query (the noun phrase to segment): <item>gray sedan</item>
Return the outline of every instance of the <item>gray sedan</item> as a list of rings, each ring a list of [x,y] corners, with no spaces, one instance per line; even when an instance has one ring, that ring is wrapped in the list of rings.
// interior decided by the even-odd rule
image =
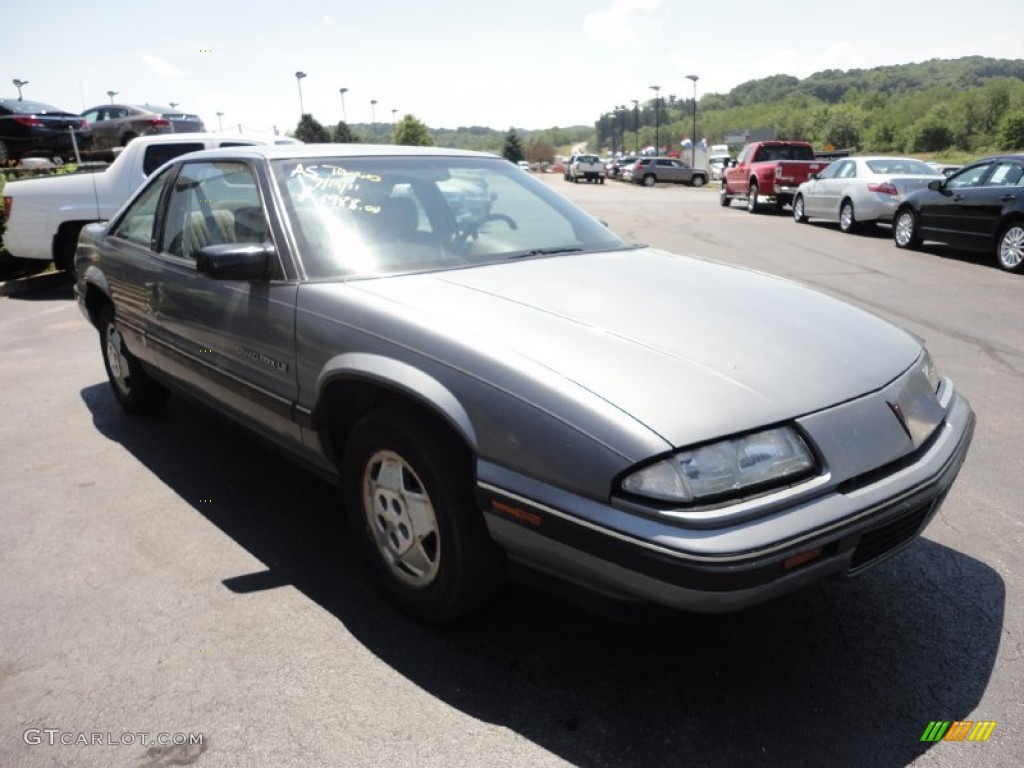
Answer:
[[[512,565],[546,574],[612,599],[703,611],[733,611],[822,579],[859,573],[909,544],[933,518],[965,459],[975,423],[970,405],[936,369],[920,340],[875,316],[787,281],[627,243],[543,183],[494,155],[438,149],[353,145],[252,147],[206,151],[177,158],[158,170],[109,223],[87,226],[79,243],[75,292],[82,311],[96,327],[113,396],[132,414],[161,409],[171,390],[189,394],[339,483],[353,533],[384,592],[402,609],[423,620],[442,621],[470,612],[495,594]]]
[[[927,187],[929,181],[946,178],[941,172],[927,163],[912,158],[876,156],[840,159],[799,186],[793,205],[794,220],[799,223],[815,218],[839,222],[841,232],[853,233],[864,225],[880,222],[890,223],[897,207],[910,192]]]

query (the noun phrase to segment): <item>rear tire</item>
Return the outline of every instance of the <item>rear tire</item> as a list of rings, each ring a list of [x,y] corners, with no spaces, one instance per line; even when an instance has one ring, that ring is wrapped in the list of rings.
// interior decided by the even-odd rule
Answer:
[[[648,174],[643,177],[642,181],[643,185],[647,187],[651,187],[655,186],[656,182],[656,177],[652,174]]]
[[[54,262],[57,270],[73,273],[75,268],[74,259],[79,235],[83,226],[82,224],[73,224],[61,228],[57,234],[54,246]]]
[[[107,304],[100,313],[99,328],[102,355],[110,384],[117,400],[127,412],[135,414],[155,413],[166,405],[169,395],[168,390],[154,380],[146,373],[141,364],[128,350],[114,320],[115,316],[113,305]]]
[[[9,151],[6,144],[2,141],[0,141],[0,167],[6,167],[10,159]]]
[[[343,469],[346,508],[359,545],[383,591],[407,614],[426,622],[443,622],[463,616],[492,598],[502,584],[505,572],[504,552],[492,542],[474,495],[471,458],[467,449],[442,426],[414,411],[380,410],[369,413],[353,429],[346,444]]]
[[[129,132],[121,136],[120,145],[123,147],[128,145],[133,139],[137,138],[137,134],[133,132]]]
[[[918,216],[911,208],[905,208],[897,211],[892,227],[895,246],[899,248],[914,250],[919,248],[922,241],[918,229]]]
[[[853,203],[847,199],[842,202],[840,211],[839,224],[839,228],[843,233],[852,234],[859,230],[860,226],[856,219]]]
[[[747,211],[751,214],[758,213],[758,207],[759,203],[758,200],[759,188],[756,182],[752,182],[748,188],[747,203]]]
[[[1016,273],[1024,272],[1024,221],[1013,221],[1006,225],[999,237],[997,244],[997,258],[1000,268],[1006,271]]]

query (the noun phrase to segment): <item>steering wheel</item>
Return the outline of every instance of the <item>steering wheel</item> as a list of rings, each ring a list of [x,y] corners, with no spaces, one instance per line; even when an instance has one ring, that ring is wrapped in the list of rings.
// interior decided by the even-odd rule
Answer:
[[[488,214],[478,219],[467,222],[462,229],[458,230],[454,235],[452,240],[454,245],[461,248],[466,248],[470,239],[477,239],[479,235],[479,228],[489,221],[502,221],[506,223],[511,230],[518,230],[518,223],[510,216],[503,214]]]

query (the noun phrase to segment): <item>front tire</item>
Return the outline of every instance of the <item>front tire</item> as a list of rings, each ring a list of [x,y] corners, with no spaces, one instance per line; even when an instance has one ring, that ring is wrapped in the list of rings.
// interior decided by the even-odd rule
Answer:
[[[169,395],[168,390],[154,380],[146,373],[141,364],[128,350],[116,325],[113,305],[107,304],[100,313],[99,329],[103,359],[109,382],[118,401],[127,412],[135,414],[155,413],[166,405]]]
[[[918,229],[918,221],[916,213],[911,208],[905,208],[897,212],[892,226],[895,245],[899,248],[915,250],[919,248],[922,242]]]
[[[352,528],[378,582],[394,603],[409,615],[426,622],[443,622],[463,616],[492,598],[502,584],[505,570],[504,554],[490,539],[483,516],[474,498],[471,458],[467,449],[440,425],[414,412],[379,410],[364,417],[354,428],[346,444],[343,471],[346,505]]]
[[[997,258],[1000,268],[1009,272],[1019,273],[1024,272],[1024,222],[1016,221],[1008,224],[1001,233],[997,243]]]
[[[705,177],[701,175],[695,175],[692,179],[691,186],[698,188],[703,187],[707,181]]]
[[[732,197],[728,193],[728,188],[726,183],[723,179],[720,191],[720,205],[723,207],[729,207],[731,202]]]
[[[805,213],[804,200],[801,194],[795,198],[793,205],[793,215],[796,223],[807,223],[808,219]]]

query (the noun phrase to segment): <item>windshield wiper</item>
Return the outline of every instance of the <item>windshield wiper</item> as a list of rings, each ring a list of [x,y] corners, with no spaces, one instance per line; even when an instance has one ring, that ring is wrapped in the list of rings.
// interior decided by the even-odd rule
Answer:
[[[562,253],[581,252],[585,249],[578,247],[565,247],[561,248],[537,249],[521,252],[505,257],[510,260],[549,255]]]

